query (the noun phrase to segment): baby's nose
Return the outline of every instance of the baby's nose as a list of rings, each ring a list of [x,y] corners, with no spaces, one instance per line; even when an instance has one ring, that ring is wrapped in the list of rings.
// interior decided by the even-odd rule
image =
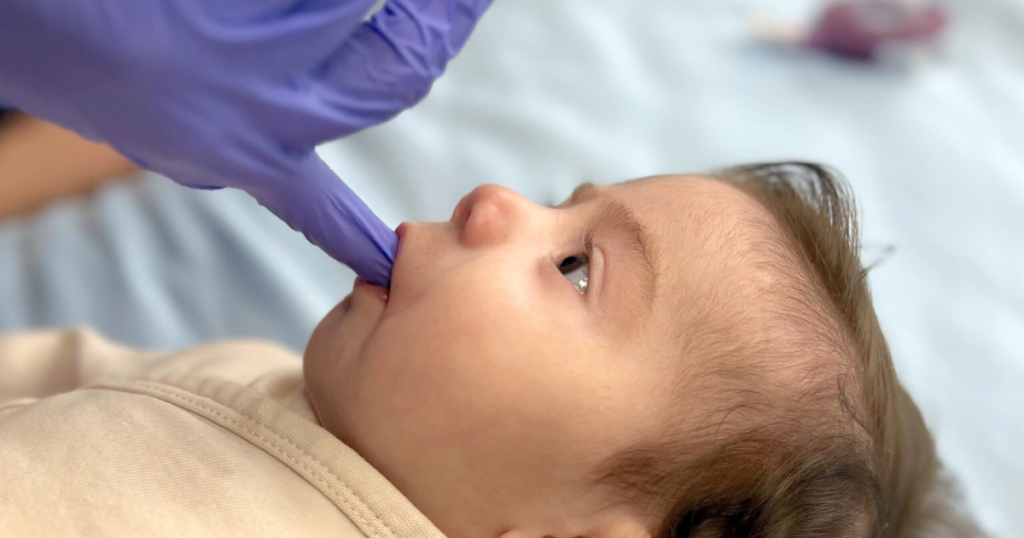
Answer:
[[[502,243],[506,241],[524,221],[530,202],[512,190],[496,185],[491,184],[480,186],[471,191],[459,204],[453,217],[460,228],[460,241],[465,247],[476,248]]]

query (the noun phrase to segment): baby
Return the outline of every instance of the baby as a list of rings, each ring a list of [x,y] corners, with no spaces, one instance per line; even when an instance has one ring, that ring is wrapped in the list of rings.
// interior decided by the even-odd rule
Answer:
[[[91,334],[11,336],[0,344],[0,487],[0,535],[206,536],[255,535],[492,538],[656,537],[913,537],[935,532],[972,536],[975,528],[955,515],[931,438],[915,405],[900,386],[868,292],[851,201],[843,180],[818,165],[796,163],[740,167],[708,176],[657,176],[608,187],[582,185],[559,207],[541,207],[500,186],[480,186],[460,201],[448,223],[403,223],[390,291],[357,280],[353,293],[319,323],[301,365],[285,351],[260,343],[225,343],[173,355],[141,354],[103,342]]]

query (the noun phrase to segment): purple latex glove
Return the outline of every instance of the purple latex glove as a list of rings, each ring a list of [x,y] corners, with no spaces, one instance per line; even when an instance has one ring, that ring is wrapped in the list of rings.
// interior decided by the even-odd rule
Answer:
[[[374,0],[1,0],[0,5],[0,106],[17,108],[113,146],[136,164],[160,173],[183,185],[199,188],[242,188],[315,244],[371,282],[388,286],[398,238],[315,154],[314,146],[384,122],[421,100],[466,40],[491,0],[391,0],[368,22],[363,21]]]

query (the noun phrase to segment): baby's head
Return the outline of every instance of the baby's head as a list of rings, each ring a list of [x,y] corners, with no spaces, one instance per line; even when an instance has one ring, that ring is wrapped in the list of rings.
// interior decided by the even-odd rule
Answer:
[[[309,394],[323,425],[365,457],[450,537],[639,536],[907,536],[928,522],[936,509],[936,461],[932,442],[917,410],[898,383],[873,308],[858,255],[856,223],[844,183],[817,165],[790,164],[743,167],[708,176],[662,176],[605,187],[583,186],[558,208],[539,206],[502,187],[482,186],[462,199],[448,222],[403,224],[389,300],[383,300],[372,286],[361,286],[323,320],[310,341],[304,362]]]

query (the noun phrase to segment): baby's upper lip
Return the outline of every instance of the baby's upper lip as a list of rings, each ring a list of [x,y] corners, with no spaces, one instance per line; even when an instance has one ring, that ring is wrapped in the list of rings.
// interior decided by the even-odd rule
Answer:
[[[404,239],[408,226],[408,222],[402,222],[395,230],[395,232],[398,237],[398,243],[395,254],[395,259],[392,268],[390,291],[393,292],[395,287],[395,283],[398,264],[399,259],[401,255]]]
[[[395,256],[395,260],[394,264],[397,265],[398,258],[400,254],[405,237],[408,226],[408,222],[403,222],[396,228],[395,232],[398,237],[398,243],[396,249]]]

